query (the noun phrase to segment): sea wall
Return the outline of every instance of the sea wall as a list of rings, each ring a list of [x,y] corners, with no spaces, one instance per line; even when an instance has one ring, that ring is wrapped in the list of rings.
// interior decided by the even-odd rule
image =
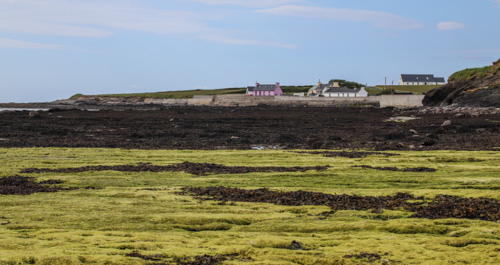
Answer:
[[[148,98],[144,99],[138,98],[129,98],[87,97],[82,97],[75,101],[76,104],[116,105],[120,104],[125,105],[154,105],[177,106],[215,106],[244,107],[264,105],[275,106],[300,106],[323,107],[354,106],[397,107],[422,107],[422,103],[423,95],[388,95],[351,98],[310,97],[280,96],[259,97],[243,95],[201,95],[186,99],[169,98],[165,99]]]
[[[260,97],[241,95],[219,95],[211,96],[206,95],[202,96],[195,96],[191,99],[187,100],[187,106],[220,106],[243,107],[264,105],[279,106],[339,106],[362,105],[378,106],[379,104],[378,99],[374,97],[358,98],[330,98],[308,97],[279,96],[273,97]],[[173,101],[153,100],[149,99],[146,103],[159,104],[173,104],[177,105],[186,103],[177,101]]]
[[[380,104],[380,107],[421,107],[423,106],[422,101],[424,99],[424,95],[380,95],[382,96],[378,96]]]

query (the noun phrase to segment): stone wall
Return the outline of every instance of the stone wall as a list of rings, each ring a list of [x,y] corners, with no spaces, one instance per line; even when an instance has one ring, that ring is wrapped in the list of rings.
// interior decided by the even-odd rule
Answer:
[[[421,107],[422,103],[423,95],[388,95],[352,98],[338,98],[316,97],[273,96],[261,97],[242,95],[200,95],[187,99],[177,99],[171,98],[167,99],[145,98],[147,99],[135,98],[120,98],[98,97],[90,97],[80,98],[74,103],[79,104],[113,105],[118,104],[149,105],[150,104],[172,106],[218,106],[243,107],[264,105],[279,106],[298,106],[325,107],[348,106],[403,107]]]
[[[421,107],[423,106],[422,101],[424,99],[424,95],[383,95],[379,96],[380,107]]]
[[[193,106],[222,106],[243,107],[263,105],[280,106],[339,106],[362,105],[367,105],[378,106],[378,99],[373,97],[361,98],[337,98],[303,97],[284,96],[268,97],[261,97],[241,95],[217,95],[213,96],[199,96],[188,100],[188,105]]]
[[[188,99],[161,99],[151,98],[148,98],[144,99],[144,104],[157,104],[173,106],[187,106],[188,104]]]

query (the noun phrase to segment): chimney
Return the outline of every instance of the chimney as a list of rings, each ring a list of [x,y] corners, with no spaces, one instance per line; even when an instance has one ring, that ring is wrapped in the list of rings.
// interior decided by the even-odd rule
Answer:
[[[339,82],[334,82],[333,87],[340,87]]]
[[[256,82],[256,86],[257,88],[260,84],[261,83]]]
[[[276,82],[276,86],[280,87],[278,86],[280,86],[280,82]]]

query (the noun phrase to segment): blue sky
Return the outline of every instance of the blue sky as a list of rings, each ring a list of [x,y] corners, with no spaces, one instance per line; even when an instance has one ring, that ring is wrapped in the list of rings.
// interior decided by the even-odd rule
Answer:
[[[373,85],[383,84],[386,76],[389,84],[398,81],[400,73],[433,74],[447,78],[457,70],[488,65],[500,58],[500,0],[411,0],[138,0],[0,0],[0,102],[39,102],[67,98],[76,93],[91,94],[142,92],[239,87],[260,83],[280,82],[284,85],[305,85],[337,78]]]

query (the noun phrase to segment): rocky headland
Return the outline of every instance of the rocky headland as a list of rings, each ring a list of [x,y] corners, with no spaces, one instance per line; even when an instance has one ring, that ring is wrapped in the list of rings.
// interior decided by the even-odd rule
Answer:
[[[437,107],[450,106],[454,109],[465,107],[469,108],[474,107],[489,108],[493,107],[496,108],[500,107],[500,59],[492,64],[493,65],[480,68],[466,69],[458,72],[449,77],[448,84],[432,90],[427,93],[423,101],[424,106],[429,107]]]

